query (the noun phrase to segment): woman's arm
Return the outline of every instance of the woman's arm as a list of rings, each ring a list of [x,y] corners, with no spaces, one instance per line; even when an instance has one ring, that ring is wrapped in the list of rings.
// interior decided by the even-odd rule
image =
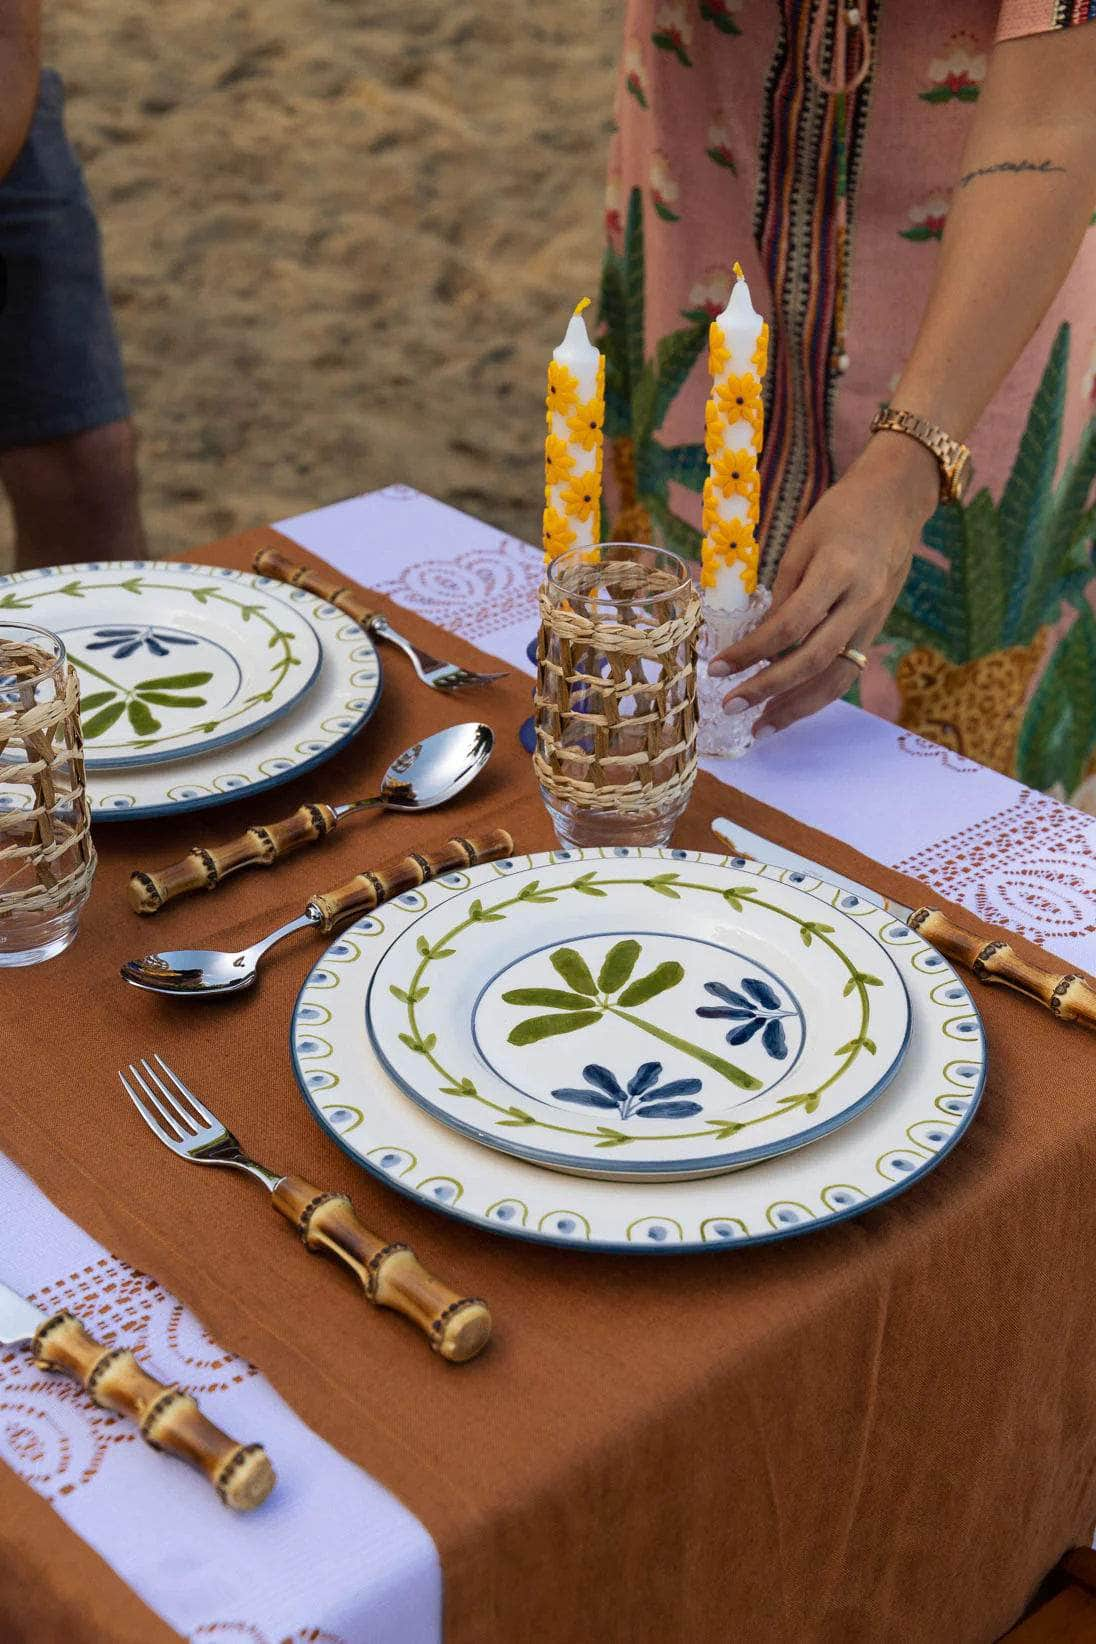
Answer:
[[[995,48],[973,120],[943,237],[935,279],[910,357],[890,400],[896,407],[922,415],[958,439],[966,438],[1034,332],[1064,281],[1096,204],[1096,23],[1001,43]],[[744,707],[771,696],[758,732],[780,729],[843,694],[854,676],[853,665],[838,655],[844,645],[864,648],[876,637],[901,589],[923,525],[937,503],[938,473],[934,457],[904,433],[882,432],[869,439],[863,452],[793,533],[776,578],[773,609],[750,637],[721,654],[730,672],[762,659],[778,659],[733,694]]]
[[[0,0],[0,183],[7,173],[23,145],[37,99],[40,68],[40,0]]]

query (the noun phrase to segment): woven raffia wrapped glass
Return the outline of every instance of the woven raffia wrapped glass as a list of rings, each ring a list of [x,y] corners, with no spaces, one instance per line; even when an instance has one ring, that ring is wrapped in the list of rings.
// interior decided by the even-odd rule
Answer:
[[[57,636],[29,626],[0,623],[0,965],[32,963],[61,951],[75,936],[80,911],[90,891],[96,861],[86,792],[77,677]]]
[[[606,544],[562,555],[548,566],[540,597],[534,769],[561,844],[665,844],[688,801],[696,771],[696,650],[700,619],[700,599],[683,563],[669,552],[632,544]]]

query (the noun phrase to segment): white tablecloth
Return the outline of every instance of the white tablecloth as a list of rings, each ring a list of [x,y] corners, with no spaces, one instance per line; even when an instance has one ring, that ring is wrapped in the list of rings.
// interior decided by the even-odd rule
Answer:
[[[180,1379],[197,1393],[211,1418],[241,1438],[262,1437],[281,1468],[280,1490],[251,1520],[228,1516],[202,1480],[149,1451],[125,1424],[91,1406],[74,1384],[35,1372],[23,1353],[0,1353],[0,1456],[51,1504],[171,1626],[193,1640],[246,1638],[252,1644],[314,1638],[326,1644],[436,1644],[441,1635],[441,1576],[436,1551],[426,1529],[380,1485],[341,1457],[301,1423],[255,1370],[214,1345],[182,1304],[95,1244],[0,1154],[0,1195],[7,1229],[0,1276],[44,1307],[93,1312],[98,1335],[134,1346],[163,1380]],[[842,703],[835,705],[735,762],[707,761],[716,776],[925,881],[986,919],[1022,932],[1071,964],[1096,970],[1096,821]],[[279,529],[347,574],[526,671],[541,565],[534,550],[407,487],[395,486],[282,522]]]

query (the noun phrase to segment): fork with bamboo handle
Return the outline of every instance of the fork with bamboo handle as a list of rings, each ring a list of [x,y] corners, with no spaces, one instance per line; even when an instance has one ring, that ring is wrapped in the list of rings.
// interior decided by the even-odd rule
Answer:
[[[437,659],[414,645],[395,629],[383,614],[372,610],[364,594],[340,582],[336,576],[320,572],[295,561],[273,547],[260,550],[254,557],[253,569],[260,574],[307,590],[348,615],[372,638],[383,639],[395,645],[408,656],[420,681],[431,688],[445,692],[492,683],[506,676],[506,672],[477,673],[456,664]]]
[[[124,1090],[153,1135],[179,1157],[191,1162],[239,1170],[260,1182],[272,1196],[273,1207],[292,1225],[309,1252],[326,1254],[343,1264],[356,1278],[370,1303],[399,1312],[425,1335],[433,1350],[449,1362],[462,1363],[476,1356],[489,1341],[492,1324],[489,1308],[481,1298],[459,1294],[426,1270],[406,1243],[385,1241],[361,1225],[347,1196],[324,1191],[293,1175],[279,1175],[249,1156],[231,1130],[196,1096],[157,1054],[154,1067],[146,1058],[118,1074]]]

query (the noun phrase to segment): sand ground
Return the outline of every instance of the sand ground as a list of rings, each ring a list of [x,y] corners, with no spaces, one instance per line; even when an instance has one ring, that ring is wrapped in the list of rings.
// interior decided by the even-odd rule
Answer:
[[[397,480],[412,483],[525,538],[539,535],[544,367],[576,298],[593,289],[600,257],[603,184],[622,0],[284,0],[64,0],[47,17],[47,59],[67,78],[69,123],[100,213],[111,289],[141,436],[145,507],[153,552],[173,553],[210,538]]]

